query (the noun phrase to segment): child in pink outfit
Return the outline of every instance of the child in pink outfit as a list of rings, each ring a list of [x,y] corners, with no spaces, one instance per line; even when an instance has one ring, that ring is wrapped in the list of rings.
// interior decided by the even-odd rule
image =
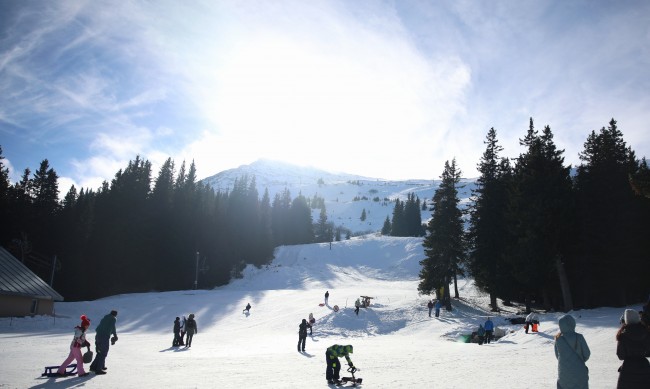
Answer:
[[[81,322],[80,326],[75,327],[74,337],[70,346],[70,352],[66,360],[62,363],[57,371],[59,375],[64,376],[67,367],[74,358],[77,363],[77,372],[79,377],[86,376],[90,373],[85,372],[82,358],[81,347],[89,347],[90,343],[86,339],[86,335],[85,333],[90,324],[90,320],[85,315],[81,315]]]

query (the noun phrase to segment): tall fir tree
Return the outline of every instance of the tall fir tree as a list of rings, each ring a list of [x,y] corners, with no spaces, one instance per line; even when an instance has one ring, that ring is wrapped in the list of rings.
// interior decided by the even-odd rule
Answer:
[[[460,181],[461,171],[457,168],[455,159],[450,163],[446,161],[440,184],[433,197],[433,211],[432,216],[427,225],[427,233],[423,242],[425,257],[420,263],[422,267],[420,274],[420,282],[417,289],[424,294],[430,294],[444,287],[444,294],[443,299],[447,310],[452,310],[450,296],[449,287],[459,273],[462,273],[461,266],[465,256],[465,244],[463,226],[463,213],[459,206],[459,202],[457,186]]]
[[[485,142],[486,148],[477,167],[480,175],[476,182],[476,188],[473,192],[473,204],[470,208],[470,221],[467,235],[469,244],[468,267],[478,287],[489,293],[491,306],[494,311],[498,311],[497,296],[503,297],[507,301],[513,297],[513,291],[509,290],[512,283],[510,266],[502,259],[508,243],[508,229],[504,211],[508,203],[508,188],[510,184],[512,172],[509,162],[506,158],[502,158],[498,155],[503,149],[498,143],[496,130],[492,127],[488,132]]]

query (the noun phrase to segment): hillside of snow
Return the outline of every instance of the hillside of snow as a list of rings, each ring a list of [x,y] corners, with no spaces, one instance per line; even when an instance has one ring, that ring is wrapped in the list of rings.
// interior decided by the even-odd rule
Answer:
[[[505,318],[514,317],[516,308],[493,319],[505,336],[492,344],[479,346],[461,341],[487,319],[487,296],[477,291],[470,279],[459,279],[460,300],[453,299],[453,312],[442,311],[441,318],[429,318],[426,303],[429,297],[417,293],[419,262],[424,256],[420,238],[396,238],[367,235],[342,242],[279,247],[271,264],[259,269],[252,267],[245,269],[242,278],[218,289],[120,295],[93,301],[56,303],[56,317],[0,318],[0,388],[257,388],[326,388],[324,352],[331,344],[350,344],[355,347],[351,358],[359,369],[356,375],[364,379],[361,388],[555,388],[557,364],[553,349],[559,313],[540,314],[541,324],[539,334],[525,334],[521,325],[512,325]],[[107,360],[108,374],[101,376],[54,378],[41,377],[44,366],[57,365],[66,358],[74,327],[83,313],[92,320],[88,338],[93,343],[95,326],[111,309],[116,309],[119,340],[110,350]],[[589,362],[591,388],[615,388],[619,363],[615,354],[615,337],[622,308],[602,308],[574,312],[578,332],[583,333],[592,352]],[[191,348],[172,348],[172,326],[175,316],[196,314],[198,329]],[[298,324],[312,312],[317,321],[303,353],[296,351]],[[354,302],[360,295],[373,296],[372,305],[355,316]],[[330,292],[329,305],[321,306],[326,289]],[[242,311],[248,301],[253,307],[248,315]]]
[[[278,161],[260,160],[248,165],[243,165],[237,168],[223,171],[202,181],[217,191],[227,191],[233,188],[235,180],[247,176],[249,180],[254,176],[260,199],[267,188],[272,202],[276,194],[288,189],[293,199],[300,194],[312,199],[315,195],[324,199],[328,221],[351,230],[354,234],[380,231],[387,216],[392,219],[395,199],[406,200],[409,193],[414,193],[422,202],[426,200],[429,207],[421,212],[422,221],[426,222],[431,216],[430,206],[432,197],[441,180],[433,178],[443,173],[432,171],[432,180],[418,179],[402,181],[391,181],[343,173],[333,173],[313,168],[297,166]],[[458,189],[460,202],[464,205],[470,201],[471,191],[475,186],[475,179],[463,179]],[[313,220],[317,222],[321,210],[315,209],[312,213]],[[360,219],[364,208],[366,212],[366,221]]]

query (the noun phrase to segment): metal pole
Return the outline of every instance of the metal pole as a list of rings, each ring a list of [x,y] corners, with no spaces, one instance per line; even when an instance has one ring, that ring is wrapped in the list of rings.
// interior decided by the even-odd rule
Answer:
[[[53,259],[52,272],[51,271],[50,287],[53,287],[53,283],[55,270],[57,258],[56,254]]]
[[[198,275],[199,257],[199,253],[197,250],[196,255],[196,267],[195,274],[194,289],[196,290],[198,287]]]

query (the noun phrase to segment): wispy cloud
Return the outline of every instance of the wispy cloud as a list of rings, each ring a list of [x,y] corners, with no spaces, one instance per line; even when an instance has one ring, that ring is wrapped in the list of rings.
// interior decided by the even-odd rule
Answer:
[[[122,167],[137,154],[163,162],[165,155],[196,162],[201,177],[264,157],[371,176],[390,178],[435,178],[442,172],[444,161],[456,157],[463,172],[472,177],[484,147],[483,140],[490,126],[496,128],[506,156],[516,156],[531,115],[538,126],[551,125],[560,148],[566,148],[567,162],[574,164],[589,131],[605,126],[611,117],[618,119],[626,139],[640,155],[650,155],[650,142],[645,124],[650,118],[650,65],[649,32],[645,15],[650,14],[650,4],[639,0],[624,3],[540,1],[482,3],[473,1],[385,3],[370,1],[310,1],[238,2],[194,1],[190,3],[125,1],[108,3],[91,1],[12,4],[3,21],[4,37],[0,43],[0,125],[5,153],[19,165],[21,156],[9,154],[18,142],[28,142],[38,154],[30,160],[48,158],[75,183],[104,175],[99,162]],[[59,149],[71,145],[66,159],[51,158],[47,153],[55,144]]]

